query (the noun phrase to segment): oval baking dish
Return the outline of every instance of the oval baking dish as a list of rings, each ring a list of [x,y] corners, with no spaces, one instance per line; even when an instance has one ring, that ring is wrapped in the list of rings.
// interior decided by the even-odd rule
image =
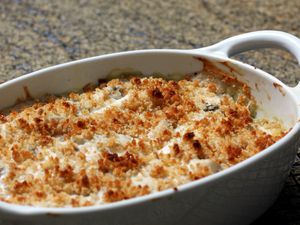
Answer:
[[[63,224],[134,225],[201,224],[210,225],[249,224],[266,210],[275,200],[283,185],[295,157],[299,145],[300,123],[300,86],[288,87],[280,81],[267,73],[251,66],[231,59],[229,57],[247,50],[266,47],[273,47],[282,48],[289,51],[300,61],[300,40],[292,35],[277,31],[258,31],[230,38],[209,47],[193,50],[142,50],[111,54],[89,58],[55,66],[38,71],[7,82],[0,85],[0,108],[4,109],[15,104],[16,100],[27,99],[29,92],[31,97],[38,98],[46,94],[60,94],[80,89],[88,83],[96,83],[100,79],[104,79],[111,71],[124,70],[138,71],[147,76],[155,73],[164,74],[184,74],[201,72],[205,66],[212,65],[246,83],[249,87],[258,104],[258,116],[276,117],[283,121],[289,132],[280,140],[263,151],[240,163],[210,176],[182,185],[174,189],[170,189],[140,197],[103,205],[74,208],[47,208],[18,205],[0,202],[0,218],[22,224]]]

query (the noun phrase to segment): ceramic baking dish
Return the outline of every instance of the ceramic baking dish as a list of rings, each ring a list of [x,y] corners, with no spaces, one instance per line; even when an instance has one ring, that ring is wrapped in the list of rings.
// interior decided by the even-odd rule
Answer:
[[[229,57],[247,50],[265,47],[273,47],[280,48],[290,51],[300,63],[300,40],[289,34],[277,31],[260,31],[244,34],[227,39],[209,47],[193,50],[143,50],[118,53],[94,57],[55,66],[32,73],[7,82],[0,85],[0,109],[13,105],[17,99],[26,99],[29,90],[31,96],[37,98],[49,93],[54,94],[59,94],[79,89],[88,83],[104,78],[112,71],[118,69],[139,71],[146,75],[157,73],[167,74],[200,72],[207,63],[211,63],[228,73],[232,74],[250,86],[251,90],[259,105],[258,116],[275,116],[283,120],[285,124],[290,130],[286,136],[270,147],[254,156],[230,168],[196,181],[180,186],[176,189],[162,191],[145,196],[122,201],[105,205],[75,208],[43,208],[17,205],[0,202],[0,217],[13,223],[28,224],[52,224],[143,225],[200,225],[231,225],[248,224],[261,215],[275,200],[285,181],[298,149],[300,130],[300,85],[290,88],[271,75],[252,66],[230,59]]]

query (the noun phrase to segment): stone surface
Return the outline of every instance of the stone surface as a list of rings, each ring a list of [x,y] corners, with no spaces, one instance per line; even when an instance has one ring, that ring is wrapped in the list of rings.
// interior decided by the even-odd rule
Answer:
[[[231,36],[246,32],[265,29],[273,29],[285,31],[300,37],[300,1],[296,0],[285,1],[281,0],[266,1],[226,0],[204,0],[200,1],[190,0],[172,0],[166,1],[156,0],[146,1],[125,0],[121,1],[113,0],[78,0],[74,1],[66,0],[54,1],[38,0],[1,0],[0,7],[0,83],[33,71],[56,64],[92,56],[115,52],[137,49],[164,48],[193,49],[209,45]],[[267,71],[274,75],[287,84],[293,86],[300,80],[300,70],[294,58],[288,53],[281,50],[266,50],[252,51],[235,56],[235,58]],[[283,191],[275,205],[261,218],[254,225],[269,223],[293,225],[300,224],[299,212],[300,206],[300,189],[299,172],[300,164],[298,163],[294,168],[290,177]]]

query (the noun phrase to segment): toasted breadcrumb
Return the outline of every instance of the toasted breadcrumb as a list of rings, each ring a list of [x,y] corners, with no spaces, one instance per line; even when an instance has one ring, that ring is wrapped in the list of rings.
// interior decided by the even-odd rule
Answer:
[[[223,76],[221,82],[210,76],[196,74],[186,79],[175,81],[158,78],[143,78],[135,77],[121,80],[115,79],[108,82],[101,80],[98,87],[84,86],[84,93],[71,93],[64,97],[50,99],[46,102],[35,103],[20,110],[0,115],[0,199],[6,202],[45,207],[76,207],[102,204],[131,198],[170,188],[176,188],[182,184],[205,177],[242,161],[263,150],[281,138],[286,133],[279,120],[259,120],[252,117],[249,106],[256,105],[253,97],[249,95],[249,90],[245,84]]]

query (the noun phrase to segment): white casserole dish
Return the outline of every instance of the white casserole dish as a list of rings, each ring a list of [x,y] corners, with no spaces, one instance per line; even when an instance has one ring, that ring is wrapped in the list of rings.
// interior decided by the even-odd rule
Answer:
[[[13,223],[28,224],[57,224],[138,225],[180,225],[184,224],[189,225],[199,224],[210,225],[231,225],[248,224],[258,217],[274,202],[284,183],[294,159],[299,146],[300,124],[300,85],[293,87],[288,87],[280,81],[267,73],[251,66],[228,58],[233,55],[247,50],[265,47],[273,47],[282,48],[289,51],[300,61],[300,40],[289,34],[277,31],[259,31],[232,37],[210,47],[193,50],[143,50],[118,53],[94,57],[63,64],[38,71],[7,82],[0,85],[0,109],[14,105],[17,99],[25,99],[27,94],[24,88],[29,89],[32,97],[37,98],[49,93],[54,94],[59,94],[78,89],[91,82],[96,83],[99,78],[105,78],[113,69],[125,69],[129,68],[140,71],[144,74],[161,73],[166,74],[199,72],[203,67],[203,62],[207,61],[212,62],[221,69],[233,74],[240,80],[248,84],[260,107],[258,116],[264,115],[275,116],[283,120],[290,131],[286,136],[270,147],[254,156],[230,168],[196,181],[180,186],[175,190],[167,190],[145,196],[104,205],[75,208],[42,208],[16,205],[0,202],[0,217]]]

